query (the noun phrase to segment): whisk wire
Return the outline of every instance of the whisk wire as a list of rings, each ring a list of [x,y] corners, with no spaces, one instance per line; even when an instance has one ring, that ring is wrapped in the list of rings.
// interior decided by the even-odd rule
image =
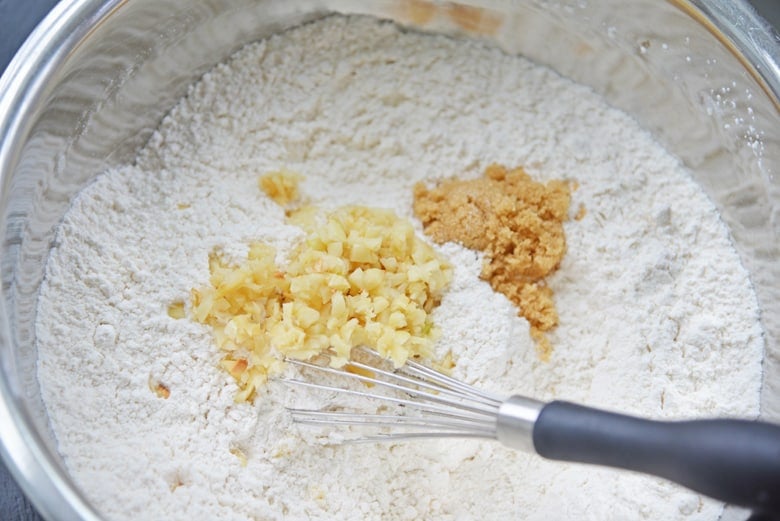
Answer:
[[[440,384],[430,383],[424,380],[420,376],[414,375],[405,375],[402,369],[394,371],[388,371],[355,361],[350,361],[347,365],[347,367],[359,368],[387,378],[391,380],[413,385],[419,388],[427,389],[440,395],[446,395],[460,399],[464,398],[462,392],[457,392]],[[476,393],[472,397],[475,401],[490,406],[494,406],[498,404],[488,397]],[[408,392],[409,388],[405,387],[403,392]],[[382,381],[375,377],[374,380],[380,382]]]
[[[421,439],[450,438],[475,438],[479,439],[490,438],[494,436],[486,436],[480,433],[470,432],[454,432],[432,431],[421,433],[406,433],[378,434],[366,436],[360,438],[343,440],[345,444],[386,442],[397,441],[403,441]]]
[[[326,391],[362,397],[377,400],[381,402],[389,402],[427,412],[435,412],[447,414],[453,412],[452,408],[431,403],[426,403],[421,401],[399,398],[387,395],[383,395],[358,391],[308,382],[296,379],[285,380],[285,383],[305,387]],[[472,415],[461,414],[460,417],[471,419],[476,419],[476,416]],[[482,414],[486,417],[491,417],[490,412],[478,413]],[[455,407],[460,405],[454,402]]]
[[[472,422],[454,419],[452,420],[401,415],[345,413],[291,409],[290,412],[297,417],[297,422],[303,424],[318,425],[372,425],[414,427],[424,428],[428,429],[432,427],[458,431],[465,429],[484,431],[487,436],[495,431],[494,427],[487,423],[480,426],[476,425]]]
[[[478,414],[496,415],[496,406],[490,403],[486,404],[482,402],[470,403],[465,401],[465,397],[449,390],[440,388],[386,371],[361,364],[357,366],[390,378],[412,385],[429,388],[440,394],[436,395],[429,392],[411,387],[401,385],[372,377],[307,362],[294,360],[288,360],[292,364],[347,378],[361,381],[370,384],[388,388],[429,401],[459,407]],[[350,363],[350,365],[356,368],[355,364]],[[339,387],[331,390],[341,390]],[[448,398],[441,395],[450,396]]]
[[[497,438],[497,416],[503,400],[489,393],[483,392],[414,361],[408,361],[401,368],[387,369],[388,361],[374,351],[364,348],[359,350],[358,360],[351,360],[341,369],[315,363],[297,360],[287,360],[291,364],[309,370],[380,387],[389,392],[382,394],[293,379],[284,380],[287,384],[366,399],[394,405],[404,413],[380,412],[351,412],[329,409],[319,410],[288,408],[294,422],[301,424],[342,427],[371,428],[378,432],[343,442],[382,442],[429,438]]]
[[[497,396],[487,392],[479,390],[466,384],[416,362],[409,360],[406,364],[404,370],[419,377],[428,379],[448,388],[456,390],[464,394],[480,398],[499,406],[504,400]]]
[[[325,385],[317,384],[300,380],[286,380],[285,383],[326,391],[334,392],[376,400],[387,403],[392,403],[406,407],[412,408],[422,412],[446,415],[448,414],[454,417],[453,408],[431,403],[428,403],[385,395],[369,393]],[[491,418],[491,415],[486,413],[481,417],[463,412],[456,417],[474,421],[482,421],[486,418]],[[301,413],[305,409],[299,409]]]

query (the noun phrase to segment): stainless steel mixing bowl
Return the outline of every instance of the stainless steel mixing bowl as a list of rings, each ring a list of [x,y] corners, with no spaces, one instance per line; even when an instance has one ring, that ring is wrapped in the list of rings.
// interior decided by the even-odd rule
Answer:
[[[633,115],[689,167],[693,175],[718,206],[755,285],[761,307],[766,343],[761,411],[765,419],[780,420],[780,122],[780,42],[743,1],[725,0],[516,0],[480,0],[459,4],[424,1],[302,0],[63,0],[36,29],[0,80],[0,212],[2,296],[0,300],[0,451],[7,465],[40,512],[48,519],[100,519],[68,476],[57,450],[37,384],[34,328],[36,296],[55,228],[75,193],[105,168],[129,160],[192,81],[244,44],[332,11],[373,14],[426,30],[484,38],[512,53],[521,53],[603,94],[609,102]],[[739,518],[740,512],[727,512],[724,517]]]

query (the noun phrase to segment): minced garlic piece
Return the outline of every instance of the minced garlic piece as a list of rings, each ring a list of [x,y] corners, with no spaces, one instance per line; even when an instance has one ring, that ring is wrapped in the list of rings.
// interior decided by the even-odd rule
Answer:
[[[289,265],[283,270],[274,264],[275,251],[267,245],[252,244],[246,263],[238,266],[228,265],[215,254],[210,259],[211,287],[192,291],[193,315],[197,321],[211,325],[219,348],[226,352],[221,365],[237,380],[241,389],[236,401],[251,399],[256,388],[264,383],[268,375],[281,372],[283,356],[306,360],[326,351],[331,354],[331,364],[338,366],[346,363],[354,346],[372,347],[399,367],[412,356],[429,357],[433,340],[438,332],[431,324],[429,314],[438,303],[451,278],[451,269],[430,246],[416,236],[410,223],[397,217],[391,211],[359,207],[344,207],[321,220],[307,219],[307,238],[293,253]]]
[[[287,223],[298,227],[307,232],[313,232],[317,225],[318,221],[321,216],[321,211],[315,206],[308,205],[286,211]]]
[[[450,349],[444,356],[441,360],[434,361],[431,365],[431,367],[446,375],[450,376],[452,375],[452,371],[455,367],[457,365],[452,352]]]
[[[183,319],[186,315],[185,310],[185,306],[184,302],[178,301],[171,303],[168,307],[167,312],[170,317],[176,319]]]
[[[261,189],[273,200],[278,204],[283,206],[299,198],[298,184],[301,178],[295,173],[284,170],[272,172],[260,177],[258,182]]]
[[[579,221],[583,219],[586,215],[587,211],[584,205],[580,203],[580,205],[577,212],[574,217],[575,220]]]
[[[150,390],[156,394],[159,398],[168,399],[170,396],[170,390],[167,386],[162,383],[150,380],[149,381],[149,386]]]
[[[229,450],[230,453],[236,457],[239,461],[242,467],[246,467],[248,460],[245,453],[240,448],[236,447],[231,447]]]

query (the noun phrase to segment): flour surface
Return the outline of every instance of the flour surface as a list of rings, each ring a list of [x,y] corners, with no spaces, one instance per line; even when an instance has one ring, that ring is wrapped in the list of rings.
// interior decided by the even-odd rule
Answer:
[[[762,344],[755,294],[713,206],[681,166],[629,118],[589,91],[546,69],[477,42],[407,32],[394,25],[367,18],[330,17],[248,46],[204,76],[169,114],[133,164],[104,173],[77,197],[60,227],[39,298],[37,330],[40,383],[61,453],[77,483],[109,520],[182,519],[258,520],[263,519],[654,519],[716,520],[723,505],[660,480],[606,469],[549,462],[484,441],[431,441],[390,445],[333,445],[329,433],[291,425],[282,404],[324,406],[331,397],[270,385],[252,405],[232,403],[236,385],[217,365],[220,355],[206,326],[166,315],[169,303],[189,300],[189,291],[208,282],[208,254],[216,248],[240,260],[249,241],[265,241],[279,248],[281,261],[302,234],[257,187],[257,175],[285,167],[304,176],[301,191],[312,203],[331,208],[350,203],[386,207],[411,219],[412,185],[456,176],[475,177],[491,162],[523,167],[537,179],[567,178],[579,182],[572,207],[585,206],[585,218],[566,223],[568,250],[560,270],[551,278],[561,322],[549,337],[555,348],[549,363],[539,362],[525,322],[507,300],[478,279],[481,257],[453,243],[438,248],[456,266],[452,287],[434,316],[443,334],[436,347],[441,354],[451,349],[457,361],[455,377],[492,391],[569,400],[657,418],[758,414]],[[152,391],[159,382],[171,391],[165,400]]]

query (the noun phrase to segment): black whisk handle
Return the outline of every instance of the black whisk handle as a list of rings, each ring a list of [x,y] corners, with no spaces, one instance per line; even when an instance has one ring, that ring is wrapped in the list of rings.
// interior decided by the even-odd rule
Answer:
[[[780,515],[780,426],[756,421],[722,419],[670,422],[653,421],[603,411],[556,400],[543,407],[533,427],[533,445],[539,455],[551,459],[602,465],[645,473],[668,479],[693,490],[725,502],[750,508],[769,516]]]

